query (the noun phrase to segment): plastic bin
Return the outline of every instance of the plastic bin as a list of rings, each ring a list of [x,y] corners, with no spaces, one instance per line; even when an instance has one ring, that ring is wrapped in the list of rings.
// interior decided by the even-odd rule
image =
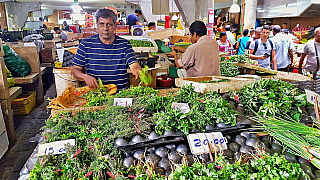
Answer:
[[[24,92],[20,95],[14,100],[12,102],[12,107],[14,115],[18,115],[29,114],[36,105],[36,91],[26,91],[28,92]]]

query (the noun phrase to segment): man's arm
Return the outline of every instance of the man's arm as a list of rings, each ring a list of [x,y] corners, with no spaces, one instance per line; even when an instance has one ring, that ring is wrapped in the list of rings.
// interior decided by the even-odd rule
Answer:
[[[73,75],[77,80],[81,81],[85,81],[85,82],[90,88],[95,89],[99,88],[99,85],[96,79],[93,77],[84,73],[84,68],[79,66],[74,65],[73,68]]]
[[[142,69],[138,63],[134,63],[130,65],[129,66],[132,73],[135,77],[135,79],[138,79],[140,75],[139,71],[142,70]]]
[[[306,56],[305,52],[304,54],[303,52],[302,55],[300,59],[299,66],[299,68],[298,73],[302,74],[302,67],[304,60]]]
[[[272,50],[272,57],[273,69],[276,70],[277,70],[277,61],[276,57],[275,50]]]
[[[263,60],[267,58],[267,56],[263,55],[261,56],[253,55],[254,49],[250,49],[250,51],[249,58],[255,60]]]

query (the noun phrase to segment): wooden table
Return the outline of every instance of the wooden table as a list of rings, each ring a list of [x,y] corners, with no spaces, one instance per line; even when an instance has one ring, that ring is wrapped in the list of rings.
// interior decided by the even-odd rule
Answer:
[[[161,65],[157,64],[156,64],[154,68],[149,68],[148,71],[150,71],[153,81],[151,87],[156,88],[156,76],[157,70],[161,68]],[[136,79],[132,73],[130,69],[128,69],[127,72],[129,75],[130,85],[137,86],[139,85],[140,81],[140,79]]]

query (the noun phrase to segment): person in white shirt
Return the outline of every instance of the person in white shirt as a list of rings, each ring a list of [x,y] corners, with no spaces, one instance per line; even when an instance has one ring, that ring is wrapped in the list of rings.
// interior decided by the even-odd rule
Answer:
[[[146,30],[143,34],[143,36],[148,36],[149,31],[150,32],[154,32],[156,30],[156,26],[155,22],[150,22],[148,25],[148,30]]]
[[[277,70],[280,71],[284,71],[288,72],[290,69],[290,65],[292,64],[293,60],[293,52],[291,46],[291,42],[285,34],[281,33],[281,27],[278,25],[274,25],[273,27],[273,31],[274,37],[272,38],[272,42],[273,40],[275,46],[275,50],[277,62]]]
[[[313,79],[316,79],[317,74],[320,68],[319,66],[320,62],[320,56],[319,58],[320,52],[320,27],[317,27],[314,32],[315,36],[314,40],[309,40],[305,45],[299,64],[299,73],[302,74],[302,65],[306,56],[308,56],[307,59],[307,61],[305,65],[305,70],[308,71],[309,71],[309,73],[313,75]]]
[[[235,38],[232,32],[230,32],[231,28],[231,26],[230,25],[226,25],[225,28],[228,40],[229,40],[232,46],[233,46],[235,42]]]

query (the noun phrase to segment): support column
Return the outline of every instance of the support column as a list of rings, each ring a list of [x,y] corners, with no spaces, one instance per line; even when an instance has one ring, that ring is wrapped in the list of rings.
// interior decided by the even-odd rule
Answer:
[[[244,19],[244,28],[242,29],[248,29],[250,30],[251,28],[255,28],[256,16],[257,4],[257,0],[245,0],[245,4]]]

